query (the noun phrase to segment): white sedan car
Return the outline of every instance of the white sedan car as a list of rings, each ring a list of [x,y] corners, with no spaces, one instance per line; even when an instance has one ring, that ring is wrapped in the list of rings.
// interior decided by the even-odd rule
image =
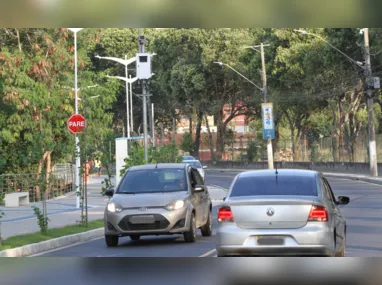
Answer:
[[[192,165],[193,167],[197,168],[197,169],[199,173],[202,177],[204,180],[205,176],[205,172],[204,169],[208,168],[206,167],[208,166],[202,166],[202,165],[199,160],[184,160],[183,163]]]

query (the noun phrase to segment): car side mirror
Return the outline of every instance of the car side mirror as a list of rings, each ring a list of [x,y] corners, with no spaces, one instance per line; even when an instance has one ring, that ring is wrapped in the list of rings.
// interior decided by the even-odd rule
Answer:
[[[201,168],[206,169],[208,168],[208,166],[204,166]]]
[[[349,204],[350,200],[350,198],[346,196],[339,196],[338,199],[338,204],[341,205],[345,205]]]
[[[226,199],[226,197],[224,197],[223,200],[224,202]]]
[[[205,189],[206,188],[202,185],[196,185],[194,189],[195,192],[203,192]]]
[[[112,197],[114,194],[114,189],[109,189],[105,191],[105,195],[109,197]]]

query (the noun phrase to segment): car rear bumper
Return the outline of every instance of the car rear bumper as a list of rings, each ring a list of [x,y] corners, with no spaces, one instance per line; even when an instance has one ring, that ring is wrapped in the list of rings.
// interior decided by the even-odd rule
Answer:
[[[223,223],[218,225],[217,236],[216,249],[219,255],[241,256],[245,255],[278,256],[331,256],[335,255],[334,240],[334,235],[327,223],[316,223],[308,223],[303,227],[295,229],[245,229],[239,228],[233,223]],[[258,237],[264,237],[271,238],[278,237],[283,239],[283,245],[276,245],[260,244]]]
[[[318,245],[300,246],[289,247],[281,246],[260,246],[256,247],[232,246],[221,246],[216,249],[219,256],[334,256],[332,249],[325,246]]]

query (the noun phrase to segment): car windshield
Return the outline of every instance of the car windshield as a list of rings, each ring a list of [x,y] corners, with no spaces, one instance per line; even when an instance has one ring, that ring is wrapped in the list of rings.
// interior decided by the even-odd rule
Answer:
[[[297,176],[278,176],[269,176],[239,177],[234,184],[232,188],[231,197],[250,196],[280,195],[314,196],[317,196],[317,188],[315,183],[315,179],[311,177]]]
[[[184,169],[148,169],[142,170],[130,171],[125,175],[118,189],[117,193],[124,194],[135,194],[168,192],[183,191],[187,191],[186,174]]]
[[[196,159],[192,156],[183,156],[182,159],[185,160],[194,160]]]
[[[202,168],[202,166],[200,162],[195,160],[196,161],[186,161],[182,162],[185,164],[189,164],[197,168]]]

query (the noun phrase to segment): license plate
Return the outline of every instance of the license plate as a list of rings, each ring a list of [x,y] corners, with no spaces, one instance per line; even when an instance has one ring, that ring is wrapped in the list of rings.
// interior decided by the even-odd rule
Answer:
[[[130,222],[133,224],[151,224],[155,223],[155,219],[153,215],[146,215],[144,216],[134,216],[130,218]]]
[[[283,245],[284,243],[284,239],[280,237],[272,237],[264,236],[262,237],[257,237],[257,244],[262,245]]]

